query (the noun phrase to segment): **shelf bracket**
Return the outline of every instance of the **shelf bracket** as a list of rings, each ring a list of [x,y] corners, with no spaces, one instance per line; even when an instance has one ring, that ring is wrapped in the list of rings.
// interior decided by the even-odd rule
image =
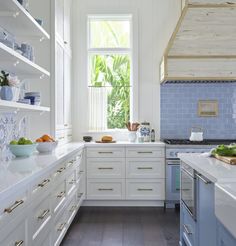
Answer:
[[[16,18],[19,14],[19,12],[4,11],[0,11],[0,17],[12,17]]]

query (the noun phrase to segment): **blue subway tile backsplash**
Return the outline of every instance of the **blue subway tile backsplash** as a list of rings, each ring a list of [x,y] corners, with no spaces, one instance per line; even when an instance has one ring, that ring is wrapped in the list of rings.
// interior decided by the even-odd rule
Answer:
[[[201,126],[204,130],[204,138],[215,139],[236,139],[236,83],[200,83],[194,84],[192,83],[186,84],[163,84],[161,87],[161,138],[189,138],[191,126]],[[219,106],[219,115],[216,117],[198,117],[198,100],[218,100]]]

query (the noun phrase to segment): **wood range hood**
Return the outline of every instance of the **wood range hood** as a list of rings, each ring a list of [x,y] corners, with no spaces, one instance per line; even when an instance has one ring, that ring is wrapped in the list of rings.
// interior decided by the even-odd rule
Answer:
[[[226,1],[222,0],[187,0],[182,5],[182,13],[174,32],[169,42],[160,65],[160,82],[202,82],[225,81],[236,82],[236,0],[230,0]]]

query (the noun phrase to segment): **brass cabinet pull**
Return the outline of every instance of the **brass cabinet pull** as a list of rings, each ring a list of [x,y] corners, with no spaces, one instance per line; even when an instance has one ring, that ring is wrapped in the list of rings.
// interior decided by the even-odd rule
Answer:
[[[74,207],[73,205],[69,211],[70,212],[74,212],[76,210],[77,206],[75,204]]]
[[[19,201],[15,201],[15,202],[11,207],[4,209],[4,212],[9,213],[10,213],[14,210],[19,206],[25,202],[22,200],[17,200]]]
[[[73,165],[75,161],[73,160],[68,162],[67,167],[69,167]]]
[[[100,154],[113,154],[113,152],[97,152]]]
[[[103,188],[105,189],[101,188],[97,190],[100,191],[113,191],[113,189],[111,188],[106,188],[108,189]]]
[[[153,191],[153,189],[149,188],[151,189],[146,188],[148,189],[143,188],[139,188],[136,190],[141,191]]]
[[[113,170],[115,168],[109,167],[101,167],[97,169],[101,170]]]
[[[65,191],[60,192],[57,196],[57,198],[61,198],[65,196]]]
[[[42,188],[43,187],[50,182],[50,179],[47,179],[45,180],[40,184],[37,185]]]
[[[139,167],[136,169],[143,170],[152,170],[154,168],[150,167]]]
[[[57,173],[61,173],[63,171],[61,170],[60,169],[55,172]]]
[[[192,233],[188,227],[188,226],[184,224],[183,227],[185,232],[189,235],[193,234]]]
[[[69,182],[69,184],[73,184],[77,181],[73,179]]]
[[[39,217],[38,215],[38,219],[44,219],[50,211],[48,208],[47,210],[45,210]]]
[[[57,231],[61,232],[63,230],[67,223],[65,222],[66,223],[62,223],[57,230]]]
[[[83,193],[79,193],[78,196],[80,199],[83,195]]]
[[[15,246],[20,246],[24,244],[24,241],[22,240],[15,242]]]
[[[150,151],[140,151],[136,153],[140,154],[152,154],[154,152]]]

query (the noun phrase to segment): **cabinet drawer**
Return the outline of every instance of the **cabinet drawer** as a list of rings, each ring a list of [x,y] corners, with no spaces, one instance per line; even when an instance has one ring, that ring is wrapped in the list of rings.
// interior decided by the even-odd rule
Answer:
[[[90,158],[120,158],[125,157],[125,148],[112,148],[108,147],[100,148],[93,148],[88,147],[87,150],[87,157]]]
[[[158,147],[154,148],[148,147],[135,147],[133,148],[129,147],[127,148],[126,149],[126,157],[129,158],[141,158],[139,157],[146,158],[164,158],[165,154],[164,148]]]
[[[35,203],[37,204],[36,206],[32,208],[32,213],[31,220],[29,221],[32,238],[32,240],[35,240],[36,238],[42,230],[46,227],[49,222],[51,218],[50,200],[50,196],[49,195],[45,197],[45,195],[38,203],[36,199]]]
[[[2,228],[3,223],[6,223],[3,225],[5,225],[15,218],[17,215],[22,213],[28,203],[28,195],[29,191],[27,190],[19,192],[10,194],[9,195],[9,196],[3,200],[0,204],[0,224]]]
[[[125,178],[125,159],[123,158],[117,158],[113,159],[107,158],[88,158],[87,163],[87,172],[88,178]]]
[[[66,181],[67,196],[68,195],[76,188],[76,170],[74,170],[67,176]]]
[[[32,188],[32,196],[31,198],[33,202],[35,198],[36,199],[41,195],[46,193],[47,192],[48,194],[52,186],[52,180],[50,176],[48,176],[44,178],[40,178],[35,181],[35,183]]]
[[[186,245],[191,246],[195,245],[196,229],[196,224],[194,220],[190,215],[184,205],[185,204],[181,204],[182,222],[181,228],[183,240],[185,241]]]
[[[53,225],[52,236],[52,245],[55,246],[59,246],[66,232],[68,227],[66,215],[66,211],[64,208],[56,217],[56,218]]]
[[[52,206],[52,211],[55,213],[61,208],[65,201],[66,197],[66,181],[64,178],[56,187],[52,192],[51,196]]]
[[[165,198],[165,180],[163,179],[150,179],[146,180],[142,179],[133,179],[131,180],[126,180],[126,199],[131,200],[164,200]]]
[[[125,198],[125,181],[122,179],[115,179],[117,180],[111,179],[102,180],[98,179],[89,179],[87,185],[87,199],[102,200],[120,200]]]
[[[67,206],[66,207],[66,216],[65,214],[67,223],[69,226],[72,222],[77,212],[78,206],[77,200],[77,196],[76,192],[75,192],[70,199],[70,200]]]
[[[149,158],[131,158],[126,160],[126,177],[129,178],[165,178],[165,163],[163,158],[155,158],[157,159]]]
[[[0,234],[0,245],[7,246],[16,246],[14,245],[25,246],[26,244],[26,221],[23,219],[19,219],[19,215],[18,218],[7,227],[3,227],[3,230]]]

